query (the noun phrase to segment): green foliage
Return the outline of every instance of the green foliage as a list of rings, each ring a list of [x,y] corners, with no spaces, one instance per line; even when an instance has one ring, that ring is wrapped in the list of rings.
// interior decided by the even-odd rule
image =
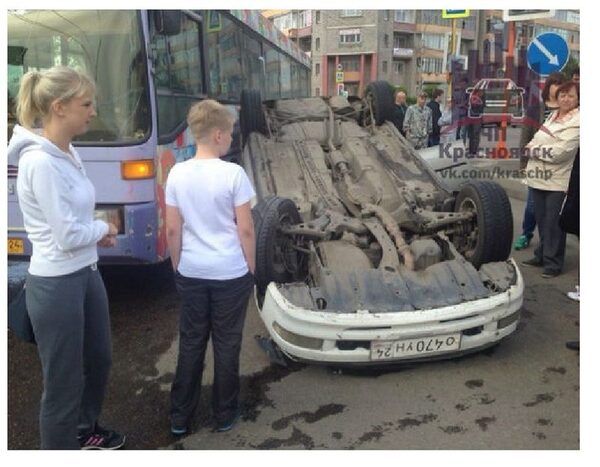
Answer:
[[[423,86],[423,92],[425,92],[429,98],[432,98],[433,91],[438,88],[438,86],[434,84],[427,84]]]
[[[561,71],[568,78],[566,79],[571,79],[572,77],[573,71],[579,68],[579,63],[576,59],[571,56],[570,56],[567,63]]]
[[[416,97],[412,96],[409,96],[407,89],[403,86],[393,86],[394,90],[394,96],[397,91],[401,91],[405,92],[407,96],[406,101],[407,105],[411,105],[416,103]]]

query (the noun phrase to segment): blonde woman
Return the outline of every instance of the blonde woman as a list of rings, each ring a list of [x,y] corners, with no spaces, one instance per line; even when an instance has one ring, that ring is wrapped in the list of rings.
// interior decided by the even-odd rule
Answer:
[[[113,431],[100,428],[97,423],[100,414],[111,363],[111,335],[106,291],[97,266],[97,246],[115,246],[117,230],[114,225],[94,218],[95,190],[87,176],[80,157],[71,142],[74,137],[86,132],[89,124],[96,114],[94,107],[95,84],[82,73],[65,67],[55,67],[41,72],[30,72],[23,76],[17,98],[17,117],[20,124],[15,127],[8,149],[9,164],[18,165],[17,192],[26,231],[33,248],[26,280],[26,301],[35,336],[43,374],[43,389],[39,424],[42,449],[116,449],[124,445],[125,437]]]

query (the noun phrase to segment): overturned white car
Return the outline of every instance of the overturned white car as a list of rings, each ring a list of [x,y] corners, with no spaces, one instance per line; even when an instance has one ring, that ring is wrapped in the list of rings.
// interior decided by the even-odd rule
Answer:
[[[240,120],[243,142],[242,163],[255,186],[258,201],[253,210],[257,241],[256,296],[262,318],[274,342],[292,359],[325,363],[348,364],[386,363],[452,357],[489,347],[515,331],[523,298],[523,279],[510,254],[513,230],[511,207],[504,189],[491,182],[467,182],[457,194],[449,191],[439,177],[414,151],[391,123],[393,104],[390,85],[382,81],[369,84],[365,98],[349,100],[345,97],[290,99],[262,102],[259,92],[243,91]]]

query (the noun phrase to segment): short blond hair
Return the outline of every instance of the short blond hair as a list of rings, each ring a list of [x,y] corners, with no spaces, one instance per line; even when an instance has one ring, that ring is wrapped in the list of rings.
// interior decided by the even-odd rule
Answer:
[[[215,128],[225,131],[230,130],[233,126],[235,119],[228,109],[223,105],[214,100],[208,99],[193,104],[188,112],[187,121],[193,136],[196,141],[201,140],[207,136],[210,131]]]
[[[17,118],[21,125],[29,129],[42,126],[45,119],[49,116],[52,103],[56,101],[66,102],[73,98],[80,97],[88,94],[94,98],[96,88],[95,84],[91,78],[83,73],[68,67],[56,66],[47,70],[41,71],[32,71],[27,73],[22,77],[16,101],[16,110]]]

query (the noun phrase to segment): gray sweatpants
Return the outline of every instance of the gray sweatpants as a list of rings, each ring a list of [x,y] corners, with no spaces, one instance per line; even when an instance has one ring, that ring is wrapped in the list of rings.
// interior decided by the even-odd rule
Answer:
[[[545,270],[555,271],[560,273],[563,269],[566,243],[566,234],[561,228],[559,224],[560,212],[565,195],[565,193],[560,191],[550,191],[535,189],[531,188],[531,193],[534,205],[534,211],[540,237],[539,245],[534,252],[535,257],[542,262]]]
[[[93,431],[101,410],[111,363],[111,338],[107,296],[102,278],[95,264],[67,275],[55,277],[44,277],[28,274],[26,280],[26,302],[35,335],[43,373],[43,392],[41,402],[39,423],[42,449],[79,449],[78,436]]]

